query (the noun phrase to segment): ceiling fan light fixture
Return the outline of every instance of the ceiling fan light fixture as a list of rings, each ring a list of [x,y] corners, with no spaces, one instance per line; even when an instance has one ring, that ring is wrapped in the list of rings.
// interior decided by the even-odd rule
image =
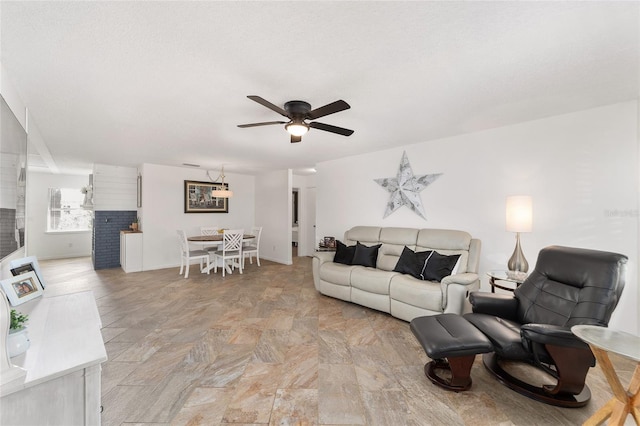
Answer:
[[[245,128],[269,125],[284,124],[285,130],[291,135],[290,139],[291,143],[301,142],[304,135],[312,128],[328,132],[345,136],[349,136],[355,132],[352,130],[314,121],[308,122],[304,120],[315,120],[319,118],[345,110],[350,109],[350,105],[343,100],[339,100],[312,110],[311,106],[308,102],[297,100],[288,101],[284,105],[284,109],[256,95],[249,95],[248,98],[273,111],[289,119],[291,121],[274,121],[243,124],[237,126],[241,128]]]
[[[310,127],[303,122],[293,122],[286,125],[285,124],[285,128],[291,135],[296,136],[302,136],[308,132],[309,128]]]
[[[211,192],[211,197],[216,198],[229,198],[233,197],[233,191],[226,189],[228,185],[225,187],[225,183],[224,181],[225,177],[224,172],[224,166],[223,164],[220,175],[215,180],[211,178],[208,170],[207,175],[212,182],[217,183],[218,179],[221,179],[221,185],[219,189],[213,189]]]

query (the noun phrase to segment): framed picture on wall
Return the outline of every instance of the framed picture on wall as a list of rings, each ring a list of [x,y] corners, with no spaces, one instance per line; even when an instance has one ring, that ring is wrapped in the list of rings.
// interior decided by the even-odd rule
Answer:
[[[228,184],[216,183],[184,180],[184,213],[228,213],[229,209],[228,198],[222,198],[212,197],[211,193],[215,189],[228,189]]]

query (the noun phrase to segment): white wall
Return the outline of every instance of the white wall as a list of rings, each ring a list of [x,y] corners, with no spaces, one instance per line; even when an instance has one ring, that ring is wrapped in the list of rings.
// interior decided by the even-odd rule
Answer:
[[[28,176],[27,195],[28,204],[27,221],[27,237],[28,254],[43,259],[51,259],[87,256],[91,256],[91,231],[52,233],[47,233],[48,193],[48,188],[82,188],[88,184],[88,176],[54,174],[29,172]]]
[[[21,99],[10,78],[0,62],[0,92],[10,108],[24,129],[27,129],[26,107]]]
[[[93,169],[93,195],[94,209],[101,211],[128,211],[137,209],[137,170],[136,168],[99,164],[94,164]],[[88,185],[88,176],[83,186]]]
[[[272,261],[289,265],[292,264],[292,252],[291,247],[292,235],[291,231],[292,225],[292,170],[285,170],[262,174],[256,178],[255,197],[255,224],[263,227],[260,245],[260,257]]]
[[[199,235],[201,226],[217,226],[227,228],[242,228],[249,231],[254,224],[255,215],[255,178],[252,176],[225,172],[225,181],[235,194],[229,201],[229,213],[184,213],[184,180],[209,181],[205,170],[147,164],[143,164],[140,169],[142,176],[142,207],[137,210],[141,219],[140,228],[143,232],[143,270],[150,270],[180,266],[180,253],[175,230],[182,229],[189,235]]]
[[[633,101],[550,118],[353,157],[322,163],[317,166],[317,235],[332,235],[342,239],[345,230],[358,225],[461,229],[482,240],[481,271],[484,290],[489,286],[485,271],[505,268],[515,244],[514,235],[505,231],[505,199],[507,195],[525,194],[533,196],[534,210],[533,233],[521,235],[523,249],[532,269],[539,249],[554,244],[598,249],[623,253],[629,257],[627,284],[610,326],[638,334],[638,145],[637,102]],[[403,150],[407,152],[414,174],[444,173],[441,177],[421,192],[427,218],[426,222],[404,206],[383,220],[384,209],[390,195],[372,180],[396,175]]]

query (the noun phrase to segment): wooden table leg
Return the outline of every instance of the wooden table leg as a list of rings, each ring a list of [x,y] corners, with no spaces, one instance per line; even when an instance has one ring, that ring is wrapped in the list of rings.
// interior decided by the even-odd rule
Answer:
[[[609,425],[623,425],[628,415],[631,414],[637,425],[640,425],[640,398],[639,394],[640,388],[640,362],[636,367],[629,385],[629,389],[625,391],[618,377],[606,351],[597,347],[589,345],[594,354],[612,390],[614,397],[588,419],[582,426],[594,426],[602,424],[609,418]]]
[[[628,391],[631,395],[630,400],[630,406],[631,414],[635,421],[637,425],[640,425],[640,362],[636,367],[634,373],[630,382]]]

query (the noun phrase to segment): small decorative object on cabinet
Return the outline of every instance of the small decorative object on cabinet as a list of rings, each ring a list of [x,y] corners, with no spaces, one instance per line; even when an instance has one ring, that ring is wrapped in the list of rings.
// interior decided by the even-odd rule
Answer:
[[[325,236],[322,244],[321,247],[328,248],[335,248],[335,237],[329,236]]]
[[[43,275],[39,267],[37,257],[33,256],[12,260],[10,263],[11,271],[14,276],[28,272],[34,271],[43,289],[46,288],[46,283]]]
[[[28,336],[27,329],[25,324],[28,320],[28,316],[17,312],[18,311],[12,309],[10,315],[10,328],[7,343],[7,348],[9,355],[11,358],[26,352],[30,345],[30,341]]]
[[[8,298],[11,305],[14,306],[24,303],[37,297],[42,296],[43,290],[41,285],[35,272],[33,271],[14,276],[0,281],[0,283],[4,292]]]

